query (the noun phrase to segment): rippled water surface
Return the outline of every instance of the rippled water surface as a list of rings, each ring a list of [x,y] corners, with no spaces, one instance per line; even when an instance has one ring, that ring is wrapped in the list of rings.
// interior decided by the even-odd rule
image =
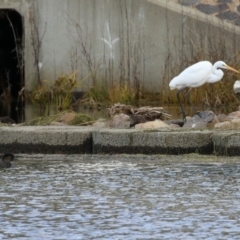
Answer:
[[[240,160],[232,158],[222,158],[188,155],[179,157],[175,156],[156,156],[102,155],[98,156],[84,155],[75,155],[71,156],[61,155],[46,156],[42,155],[21,155],[13,168],[1,170],[0,193],[0,239],[140,239],[239,239],[240,233]]]

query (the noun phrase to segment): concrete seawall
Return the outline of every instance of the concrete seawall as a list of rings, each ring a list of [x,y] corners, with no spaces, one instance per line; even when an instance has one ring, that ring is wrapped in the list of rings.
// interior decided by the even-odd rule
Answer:
[[[136,154],[184,154],[189,153],[212,154],[231,156],[235,156],[240,155],[240,131],[226,131],[192,130],[168,130],[142,131],[131,129],[97,129],[92,127],[50,126],[27,126],[14,126],[10,127],[0,127],[0,152],[26,153],[63,154],[117,154],[121,153]]]

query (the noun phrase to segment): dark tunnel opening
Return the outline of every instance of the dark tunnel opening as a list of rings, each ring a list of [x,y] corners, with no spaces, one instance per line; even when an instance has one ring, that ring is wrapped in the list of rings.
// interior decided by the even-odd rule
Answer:
[[[0,117],[4,116],[8,116],[12,118],[18,122],[15,109],[16,109],[16,102],[18,98],[18,94],[24,86],[24,75],[23,36],[23,19],[21,15],[16,11],[12,9],[0,9],[0,110]]]

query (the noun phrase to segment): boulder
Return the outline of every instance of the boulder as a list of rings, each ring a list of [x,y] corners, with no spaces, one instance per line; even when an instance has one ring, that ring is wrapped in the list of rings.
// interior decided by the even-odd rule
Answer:
[[[52,121],[51,123],[50,121],[50,125],[55,126],[64,126],[69,125],[67,123],[63,122]]]
[[[111,120],[110,119],[108,123],[109,127],[114,128],[129,128],[131,123],[130,118],[128,115],[124,114],[120,113],[122,114],[115,115]]]
[[[215,129],[228,130],[240,129],[240,118],[238,119],[234,119],[231,121],[227,121],[215,124]]]
[[[172,123],[170,125],[169,123],[169,128],[173,129],[178,128],[180,128],[180,125]]]
[[[223,130],[228,130],[232,129],[232,126],[230,122],[224,121],[226,122],[220,122],[215,124],[214,128],[216,129]]]
[[[146,129],[153,129],[166,128],[170,128],[169,125],[160,120],[153,120],[155,121],[151,121],[143,123],[137,124],[135,125],[135,129],[143,130]]]
[[[225,121],[232,121],[234,119],[240,119],[240,111],[237,111],[233,112],[227,115],[227,118],[226,116]]]
[[[187,120],[183,126],[183,128],[213,128],[216,123],[219,122],[215,114],[211,111],[205,111],[203,112],[199,112],[189,119],[187,119]]]
[[[227,116],[226,114],[218,114],[217,117],[219,122],[224,122]]]
[[[99,119],[94,123],[93,124],[94,127],[99,128],[104,128],[109,127],[109,125],[107,121],[106,120],[106,119],[101,118]]]
[[[76,114],[75,112],[67,112],[60,118],[59,122],[69,123],[70,122],[75,118]]]

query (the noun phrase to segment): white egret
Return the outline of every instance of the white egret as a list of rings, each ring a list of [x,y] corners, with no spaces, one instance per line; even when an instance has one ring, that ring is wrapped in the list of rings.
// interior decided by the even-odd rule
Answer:
[[[191,89],[192,88],[196,88],[201,86],[208,82],[209,83],[213,83],[217,82],[221,80],[224,74],[222,70],[220,69],[227,69],[237,73],[240,73],[237,70],[229,66],[224,62],[222,61],[218,61],[213,65],[208,61],[201,61],[187,68],[177,76],[172,79],[169,84],[170,89],[172,90],[176,89],[178,90],[177,95],[178,101],[179,101],[183,116],[183,120],[186,121],[186,115],[181,101],[179,95],[180,92],[187,88],[190,88],[186,95],[185,95],[187,99],[195,111],[194,107],[189,98],[189,93]]]
[[[233,88],[233,89],[235,93],[236,94],[240,93],[240,80],[236,80],[238,81],[235,81]]]

